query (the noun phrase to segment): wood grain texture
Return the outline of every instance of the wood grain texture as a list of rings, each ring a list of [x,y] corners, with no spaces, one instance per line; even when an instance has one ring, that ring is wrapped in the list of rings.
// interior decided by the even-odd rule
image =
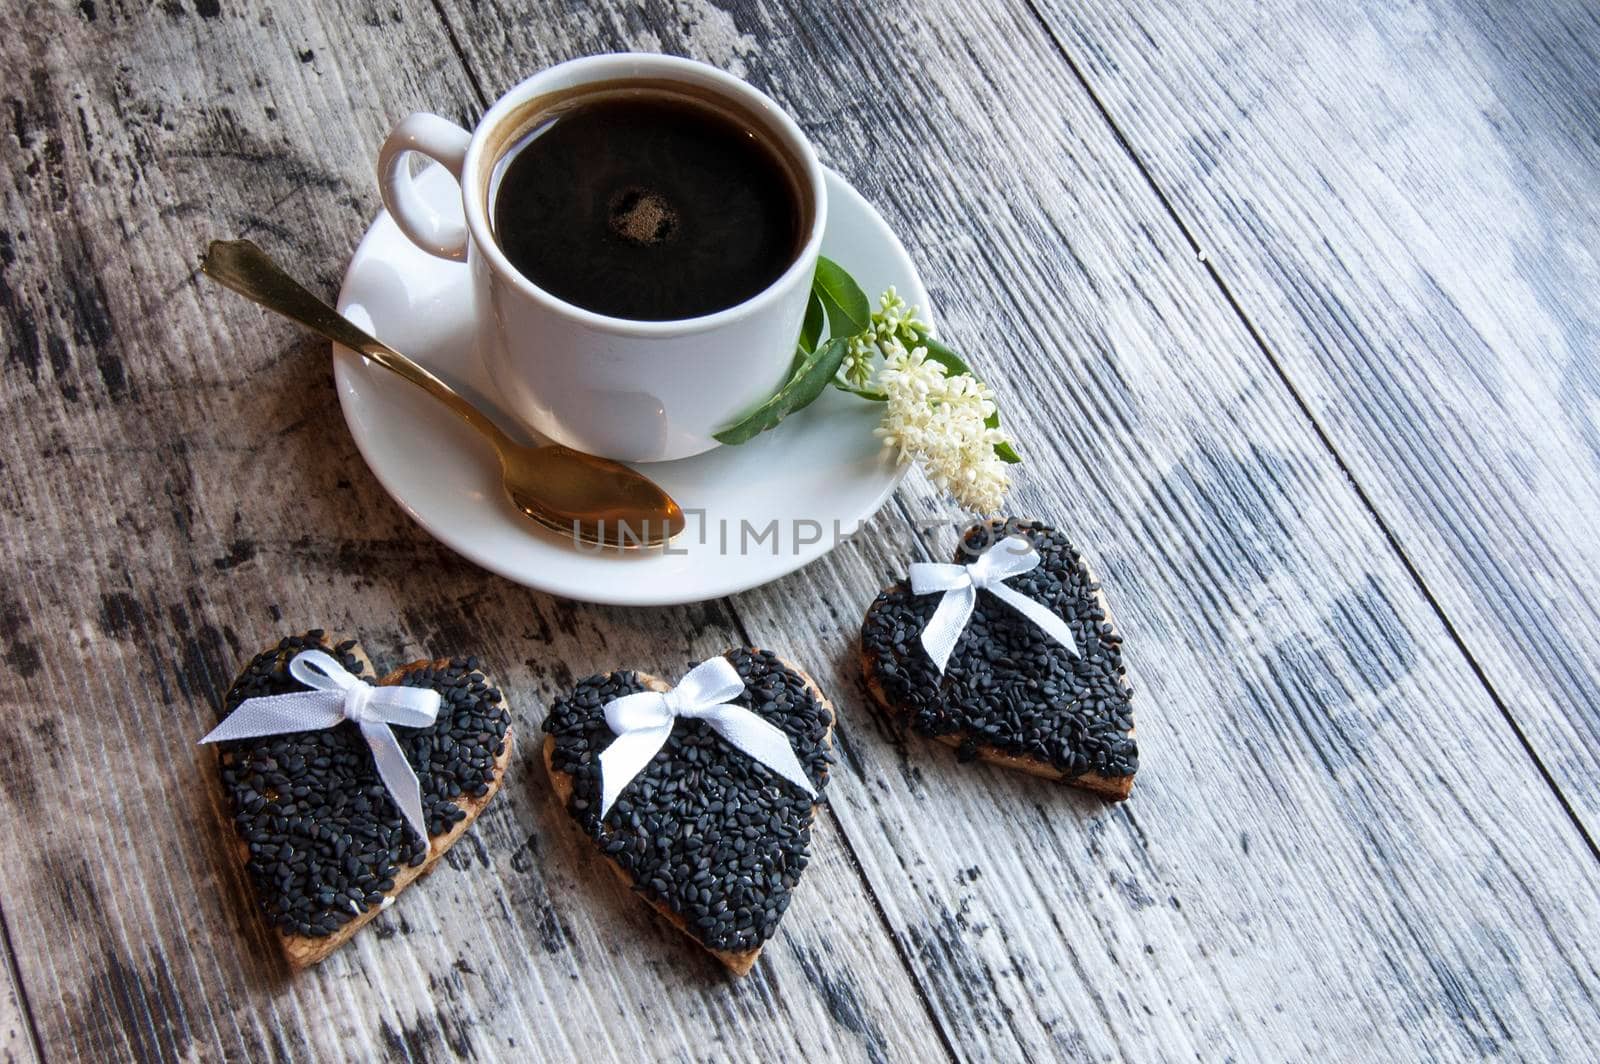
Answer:
[[[152,11],[102,1],[11,19],[3,153],[4,409],[29,411],[0,442],[0,638],[10,668],[0,675],[0,827],[14,845],[0,871],[5,917],[45,1051],[64,1058],[738,1059],[1571,1057],[1599,1041],[1600,872],[1582,839],[1317,433],[1027,8],[956,0],[879,13],[848,4],[538,4],[168,5]],[[193,278],[197,250],[213,235],[253,235],[331,292],[376,202],[369,158],[392,120],[420,106],[468,121],[482,103],[540,64],[615,47],[687,52],[748,77],[788,106],[835,164],[883,210],[924,268],[947,332],[994,381],[1028,456],[1015,508],[1069,530],[1104,579],[1126,641],[1143,748],[1139,788],[1121,807],[954,756],[895,729],[869,708],[852,647],[863,608],[914,559],[948,557],[956,532],[920,477],[852,544],[784,581],[726,602],[666,610],[616,610],[549,599],[473,569],[424,537],[360,464],[333,397],[326,348]],[[766,645],[807,668],[838,705],[840,760],[796,901],[750,979],[732,982],[616,884],[553,799],[527,742],[500,797],[433,875],[316,970],[288,982],[253,914],[215,805],[193,800],[208,764],[192,744],[249,648],[315,623],[355,633],[379,661],[476,651],[507,690],[517,731],[536,736],[544,705],[581,675],[626,666],[670,675],[732,643]]]
[[[1600,243],[1600,148],[1593,135],[1600,122],[1600,8],[1581,0],[1533,4],[1440,0],[1411,4],[1237,4],[1221,0],[1089,5],[1043,1],[1044,16],[1221,280],[1227,285],[1430,591],[1495,692],[1594,839],[1600,838],[1600,662],[1600,381],[1597,247]]]
[[[546,701],[580,675],[627,665],[681,671],[689,660],[739,641],[725,607],[635,611],[582,608],[530,593],[462,563],[416,529],[362,466],[338,414],[326,347],[193,275],[207,238],[250,234],[331,296],[350,250],[377,208],[371,160],[391,120],[424,105],[467,120],[477,104],[433,8],[422,5],[124,5],[7,10],[4,130],[4,410],[21,412],[1,441],[0,571],[7,667],[0,676],[0,833],[9,842],[0,891],[42,1042],[59,1059],[726,1059],[944,1057],[921,1000],[830,823],[818,826],[814,860],[780,931],[752,975],[737,984],[632,899],[571,835],[528,742],[496,801],[433,873],[317,969],[289,979],[251,906],[200,737],[230,679],[257,645],[316,624],[357,634],[377,661],[475,651],[511,695],[514,728],[537,737]]]
[[[0,1062],[7,1064],[35,1064],[38,1060],[35,1040],[36,1034],[27,1015],[20,986],[17,981],[15,965],[9,949],[4,949],[0,967]]]
[[[536,34],[552,15],[485,6],[451,15],[490,93],[525,69],[566,56],[548,42],[598,32],[605,47],[658,47],[728,61],[795,111],[830,159],[882,205],[925,267],[950,334],[991,372],[1033,460],[1017,508],[1058,521],[1084,539],[1111,584],[1138,684],[1145,786],[1129,805],[1114,810],[991,770],[964,769],[891,731],[840,730],[854,786],[842,782],[833,808],[957,1052],[1006,1056],[1235,1056],[1568,1054],[1596,1034],[1593,958],[1567,932],[1599,928],[1591,856],[1338,468],[1080,90],[1026,14],[949,3],[902,18],[868,17],[849,7],[738,8],[708,44],[705,18],[683,18],[683,34],[660,6]],[[849,553],[735,601],[749,639],[837,669],[825,685],[856,684],[850,644],[860,608],[914,556],[946,557],[953,531],[932,550],[912,549],[892,521]],[[904,522],[938,512],[931,497],[905,492]],[[881,150],[914,135],[915,153]]]

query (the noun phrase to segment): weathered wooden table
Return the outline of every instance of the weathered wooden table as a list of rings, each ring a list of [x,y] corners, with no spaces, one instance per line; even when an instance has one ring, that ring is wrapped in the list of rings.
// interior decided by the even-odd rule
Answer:
[[[1278,1059],[1472,1057],[1593,1059],[1600,1041],[1600,657],[1600,309],[1600,24],[1587,0],[1542,3],[949,0],[924,5],[433,2],[10,2],[3,4],[3,396],[0,722],[0,1056],[7,1060],[406,1058],[617,1059]],[[250,235],[332,292],[377,203],[371,158],[393,119],[423,107],[467,121],[524,73],[577,54],[619,49],[677,51],[726,67],[773,94],[898,230],[928,277],[942,322],[1000,392],[1028,457],[1013,509],[1060,523],[1095,559],[1126,637],[1144,765],[1131,801],[1118,806],[983,766],[885,725],[867,706],[850,650],[862,606],[912,560],[946,553],[954,532],[918,530],[942,504],[912,478],[863,537],[774,587],[684,609],[607,609],[554,600],[479,571],[434,543],[391,502],[357,457],[332,392],[327,346],[196,279],[197,254],[209,237]],[[355,631],[387,662],[474,648],[504,681],[525,738],[570,679],[624,663],[665,673],[735,642],[780,648],[811,665],[840,701],[842,756],[806,883],[753,977],[737,983],[627,895],[567,824],[527,743],[502,796],[435,875],[319,968],[290,980],[253,912],[197,739],[238,664],[283,631],[315,624]]]

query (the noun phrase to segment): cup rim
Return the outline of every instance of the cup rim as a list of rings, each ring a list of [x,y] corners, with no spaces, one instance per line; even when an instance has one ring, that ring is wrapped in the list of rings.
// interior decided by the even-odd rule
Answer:
[[[756,314],[780,300],[800,276],[813,272],[827,222],[826,180],[814,147],[790,116],[772,99],[748,83],[716,67],[683,57],[650,53],[606,53],[569,60],[535,73],[507,91],[490,107],[473,130],[463,164],[461,183],[465,216],[475,249],[501,278],[529,298],[581,324],[615,334],[639,337],[670,337],[699,333]],[[564,300],[529,280],[512,264],[494,240],[487,213],[489,175],[479,172],[496,161],[484,158],[491,132],[560,75],[577,76],[582,81],[618,81],[654,79],[684,80],[679,76],[689,73],[712,84],[767,120],[799,160],[813,209],[810,232],[791,265],[763,289],[737,304],[697,317],[656,321],[636,320],[601,314]]]

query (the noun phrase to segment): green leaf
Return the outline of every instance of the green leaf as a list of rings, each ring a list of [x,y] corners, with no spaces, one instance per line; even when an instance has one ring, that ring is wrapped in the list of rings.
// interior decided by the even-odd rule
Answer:
[[[944,366],[949,375],[967,374],[975,376],[962,358],[952,349],[930,336],[921,342],[927,348],[927,357]],[[994,446],[996,456],[1003,462],[1010,464],[1019,464],[1022,460],[1021,456],[1009,442],[1001,442]],[[984,423],[990,428],[998,428],[1000,424],[999,414],[997,409]]]
[[[777,425],[786,417],[810,404],[821,394],[838,371],[848,348],[848,338],[835,336],[801,361],[782,388],[743,419],[715,434],[714,438],[725,444],[740,444]]]
[[[801,349],[808,353],[814,350],[820,337],[824,322],[824,310],[823,305],[814,286],[810,294],[806,309],[802,330],[798,342]]]
[[[813,280],[813,294],[818,297],[827,314],[831,338],[847,339],[866,331],[871,323],[871,310],[868,298],[850,274],[830,259],[819,257]]]

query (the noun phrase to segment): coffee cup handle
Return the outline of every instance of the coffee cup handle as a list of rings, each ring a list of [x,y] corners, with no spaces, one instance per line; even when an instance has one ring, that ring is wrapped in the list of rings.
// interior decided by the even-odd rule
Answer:
[[[409,166],[410,153],[419,153],[442,165],[460,183],[471,134],[448,120],[432,113],[416,112],[396,125],[379,151],[377,167],[382,202],[402,232],[419,247],[435,256],[456,261],[466,261],[468,234],[460,195],[442,210],[425,200],[416,188]]]

